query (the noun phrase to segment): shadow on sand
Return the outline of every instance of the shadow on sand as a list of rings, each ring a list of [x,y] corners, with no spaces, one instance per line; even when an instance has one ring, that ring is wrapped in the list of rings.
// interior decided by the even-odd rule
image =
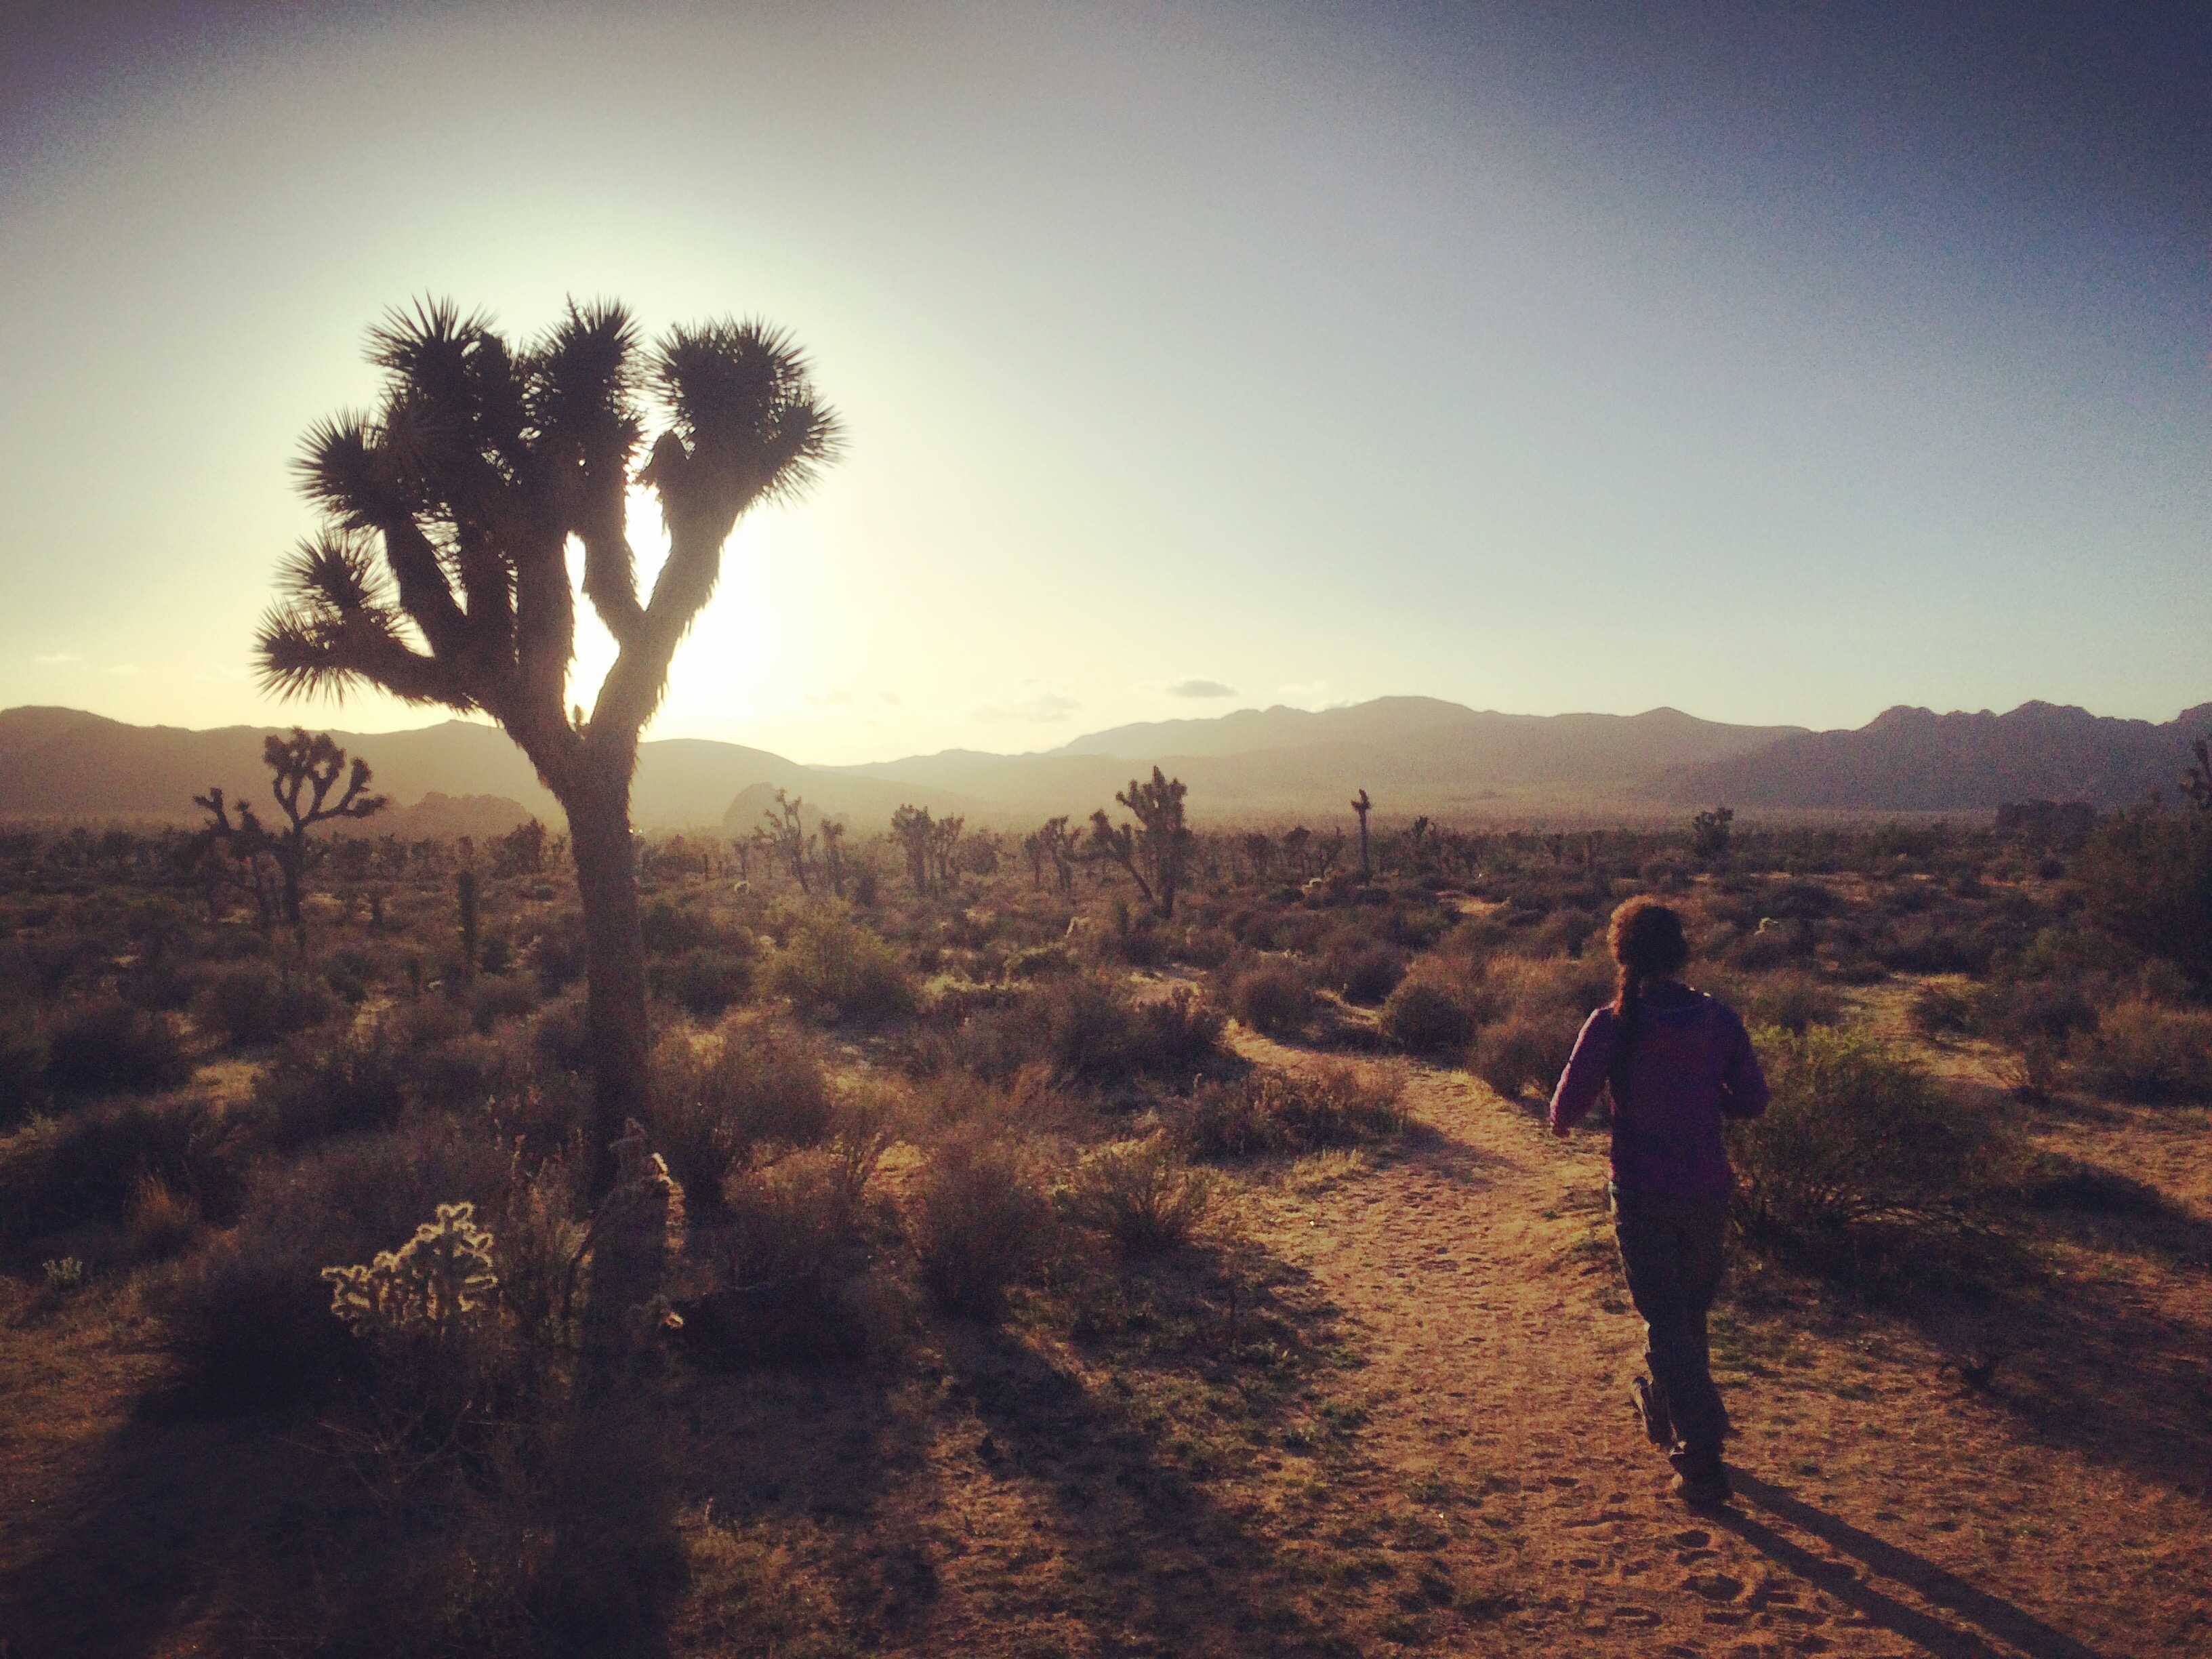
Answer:
[[[2094,1650],[2008,1601],[1984,1591],[1946,1569],[1843,1522],[1779,1487],[1732,1468],[1730,1476],[1741,1498],[1774,1519],[1822,1541],[1850,1561],[1839,1561],[1814,1553],[1764,1521],[1735,1507],[1712,1512],[1711,1519],[1774,1562],[1876,1624],[1941,1659],[2004,1659],[2008,1648],[2041,1659],[2100,1659]],[[1869,1580],[1876,1575],[1903,1586],[1972,1627],[1962,1628],[1917,1609],[1876,1588]]]

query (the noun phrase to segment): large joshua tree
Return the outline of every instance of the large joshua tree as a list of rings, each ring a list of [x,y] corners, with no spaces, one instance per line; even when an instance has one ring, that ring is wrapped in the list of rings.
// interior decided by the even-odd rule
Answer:
[[[673,651],[715,589],[724,546],[740,517],[757,503],[794,495],[838,449],[838,421],[814,392],[805,359],[786,335],[754,321],[674,328],[647,349],[628,311],[616,304],[575,305],[539,338],[516,343],[448,302],[423,301],[370,330],[368,358],[386,376],[374,413],[337,416],[310,430],[299,465],[304,491],[328,519],[281,567],[280,600],[262,623],[257,647],[264,684],[285,696],[373,685],[410,703],[489,715],[515,740],[566,811],[586,934],[597,1186],[612,1179],[612,1143],[644,1104],[647,1038],[642,947],[630,825],[630,792],[641,729],[662,699]],[[577,616],[568,556],[572,541],[581,548],[581,592],[616,641],[618,654],[587,707],[570,691]],[[648,596],[641,594],[626,516],[633,483],[655,492],[671,548]],[[665,428],[645,452],[648,417]]]

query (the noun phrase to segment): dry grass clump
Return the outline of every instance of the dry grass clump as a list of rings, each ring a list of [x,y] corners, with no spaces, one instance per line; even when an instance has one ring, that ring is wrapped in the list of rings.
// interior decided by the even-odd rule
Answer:
[[[1402,1132],[1407,1119],[1400,1103],[1405,1079],[1396,1068],[1321,1063],[1297,1073],[1264,1069],[1232,1081],[1206,1085],[1194,1091],[1174,1132],[1179,1143],[1194,1157],[1224,1158],[1274,1152],[1298,1153],[1384,1139]]]
[[[1312,1016],[1313,994],[1306,974],[1294,963],[1279,958],[1263,962],[1237,975],[1231,987],[1230,1005],[1237,1018],[1251,1030],[1270,1037],[1287,1035],[1300,1030]]]
[[[907,1192],[907,1225],[923,1283],[939,1305],[951,1312],[988,1321],[1002,1312],[1006,1292],[1034,1273],[1048,1255],[1052,1220],[1051,1209],[1032,1161],[1024,1151],[968,1129],[948,1135],[930,1150],[927,1163]]]
[[[1191,1168],[1164,1132],[1143,1139],[1113,1143],[1086,1153],[1060,1197],[1064,1212],[1076,1224],[1104,1236],[1132,1255],[1155,1254],[1187,1244],[1219,1206],[1224,1197],[1219,1179],[1210,1171]]]
[[[124,1219],[141,1180],[152,1179],[219,1213],[237,1201],[241,1150],[215,1109],[205,1100],[189,1098],[159,1103],[130,1101],[81,1109],[59,1117],[34,1119],[0,1140],[0,1240],[17,1241],[85,1224],[112,1225]]]
[[[651,1139],[695,1203],[715,1204],[731,1172],[765,1146],[812,1146],[830,1133],[835,1104],[818,1052],[804,1035],[774,1021],[732,1019],[701,1044],[684,1032],[670,1033],[653,1055]]]

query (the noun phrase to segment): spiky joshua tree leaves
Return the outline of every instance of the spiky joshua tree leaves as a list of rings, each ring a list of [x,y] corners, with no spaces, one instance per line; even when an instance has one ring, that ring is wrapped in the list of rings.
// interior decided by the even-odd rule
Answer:
[[[538,339],[510,343],[483,317],[430,300],[391,313],[370,332],[368,357],[386,378],[375,411],[336,416],[310,431],[299,466],[304,490],[328,520],[280,568],[280,599],[261,626],[257,647],[264,684],[287,696],[375,686],[410,703],[489,715],[519,744],[567,813],[586,933],[598,1188],[612,1179],[610,1146],[629,1118],[643,1115],[647,1042],[643,958],[630,826],[630,791],[641,731],[662,698],[674,649],[714,591],[725,544],[742,515],[761,501],[793,497],[839,448],[837,417],[815,394],[805,360],[787,336],[760,323],[719,322],[672,330],[648,350],[628,311],[617,304],[576,305]],[[587,707],[570,696],[577,610],[567,556],[572,538],[582,549],[581,592],[616,641],[618,655]],[[649,594],[641,593],[627,522],[627,493],[634,483],[655,492],[672,545]],[[648,417],[657,415],[665,427],[646,453]]]

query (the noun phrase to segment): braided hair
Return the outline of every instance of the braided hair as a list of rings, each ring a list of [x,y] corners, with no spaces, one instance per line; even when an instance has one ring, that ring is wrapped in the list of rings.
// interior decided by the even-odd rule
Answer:
[[[1690,953],[1679,912],[1651,897],[1640,896],[1624,902],[1612,914],[1607,942],[1619,968],[1616,991],[1612,1006],[1617,1023],[1613,1063],[1620,1064],[1636,1036],[1644,989],[1648,981],[1668,977],[1682,969]]]

